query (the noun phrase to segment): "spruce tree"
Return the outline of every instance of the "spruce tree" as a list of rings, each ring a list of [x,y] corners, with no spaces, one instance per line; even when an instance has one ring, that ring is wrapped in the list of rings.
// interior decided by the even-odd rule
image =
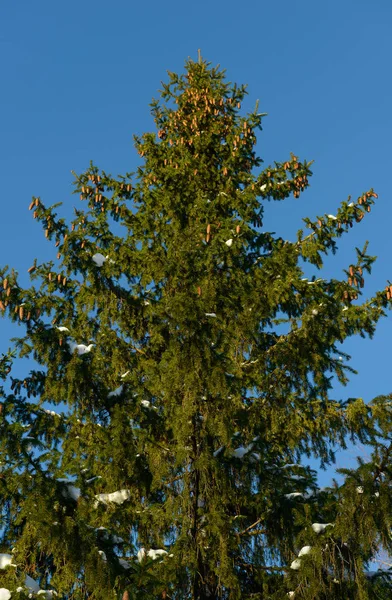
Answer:
[[[223,71],[200,59],[187,61],[184,75],[171,74],[151,108],[157,130],[134,139],[142,163],[136,172],[116,178],[92,165],[75,179],[75,189],[83,203],[69,224],[38,197],[29,206],[54,249],[52,261],[30,266],[31,287],[23,288],[14,269],[0,268],[0,307],[2,316],[20,325],[21,333],[0,363],[1,532],[0,599],[38,597],[84,600],[133,599],[353,599],[389,598],[392,588],[389,570],[368,573],[369,564],[380,549],[391,551],[391,395],[377,398],[367,405],[359,398],[332,398],[333,379],[348,383],[349,357],[338,349],[350,335],[371,336],[391,303],[392,286],[362,300],[364,281],[375,259],[363,248],[344,268],[341,279],[304,276],[309,268],[323,269],[323,257],[336,252],[338,239],[366,217],[377,197],[372,188],[354,201],[343,201],[335,213],[304,220],[308,232],[299,231],[295,241],[287,241],[262,228],[267,201],[299,197],[309,185],[312,164],[294,156],[264,168],[254,149],[264,115],[255,110],[243,116],[240,108],[247,89],[227,82]],[[335,448],[344,448],[347,441],[370,444],[372,459],[342,473],[343,483],[319,489],[316,472],[306,464],[311,455],[323,466],[333,464]],[[12,373],[16,360],[22,372],[23,357],[30,359],[23,378]]]

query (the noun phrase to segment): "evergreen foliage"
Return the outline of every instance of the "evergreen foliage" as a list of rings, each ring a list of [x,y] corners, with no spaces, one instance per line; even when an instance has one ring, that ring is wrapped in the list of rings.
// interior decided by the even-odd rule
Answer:
[[[115,178],[94,166],[75,178],[75,190],[86,204],[69,225],[37,197],[29,205],[50,243],[57,248],[57,259],[30,267],[31,287],[23,289],[14,270],[0,268],[0,307],[2,316],[20,325],[24,333],[14,341],[13,351],[1,359],[0,474],[1,530],[0,598],[44,597],[80,600],[137,599],[258,599],[333,600],[390,598],[391,570],[368,574],[368,566],[381,548],[391,552],[391,396],[379,397],[367,406],[361,398],[331,399],[332,378],[347,384],[350,367],[339,346],[349,335],[371,335],[391,304],[392,286],[362,301],[364,279],[375,259],[362,249],[340,279],[304,278],[305,262],[322,269],[324,256],[337,251],[337,240],[365,217],[377,198],[372,188],[354,201],[343,201],[335,214],[304,220],[309,233],[300,232],[292,243],[261,229],[267,201],[297,197],[309,186],[311,164],[294,156],[263,169],[254,148],[264,115],[255,110],[243,117],[240,107],[247,89],[227,82],[223,71],[201,60],[187,62],[185,75],[169,74],[169,80],[151,106],[157,130],[134,139],[143,162],[136,172]],[[306,465],[306,457],[315,456],[323,466],[333,462],[335,448],[344,448],[347,440],[370,444],[372,459],[344,472],[344,483],[319,490],[316,473]],[[13,376],[12,364],[26,356],[34,366],[22,378]]]

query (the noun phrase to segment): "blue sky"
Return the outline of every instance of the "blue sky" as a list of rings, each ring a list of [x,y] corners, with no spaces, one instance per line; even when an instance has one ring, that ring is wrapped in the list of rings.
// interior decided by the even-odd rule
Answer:
[[[389,242],[392,214],[390,199],[391,97],[392,3],[388,0],[270,1],[245,1],[149,2],[87,0],[60,2],[22,0],[3,3],[0,9],[0,96],[1,264],[13,265],[24,277],[35,256],[42,260],[55,256],[27,209],[33,195],[39,195],[46,205],[64,201],[63,213],[68,216],[80,200],[71,194],[72,171],[83,172],[90,160],[114,175],[133,170],[138,162],[131,135],[154,129],[148,106],[166,76],[166,70],[181,71],[187,56],[196,60],[198,47],[206,59],[227,69],[228,80],[248,84],[249,95],[244,107],[251,109],[259,98],[261,111],[268,113],[258,144],[259,155],[268,163],[287,159],[291,151],[303,158],[316,160],[310,189],[299,199],[266,205],[265,228],[290,239],[302,225],[302,217],[334,212],[350,193],[354,198],[372,186],[380,197],[373,211],[341,242],[339,255],[327,261],[325,276],[339,276],[355,256],[354,248],[369,239],[369,252],[380,257],[364,290],[366,296],[383,287],[392,273]],[[344,349],[352,355],[351,365],[360,371],[345,390],[336,387],[338,397],[360,396],[368,400],[379,394],[391,392],[390,357],[392,318],[383,320],[373,341],[349,340]],[[12,329],[0,319],[0,350],[5,350]]]

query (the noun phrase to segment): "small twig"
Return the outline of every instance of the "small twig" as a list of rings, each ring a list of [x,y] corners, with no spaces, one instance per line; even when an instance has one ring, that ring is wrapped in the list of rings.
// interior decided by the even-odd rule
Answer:
[[[263,535],[267,533],[267,531],[263,529],[256,529],[256,530],[248,532],[247,536],[248,535],[253,536],[259,535]]]
[[[251,525],[249,526],[241,532],[240,532],[236,535],[243,535],[245,534],[254,527],[262,521],[262,518],[259,518],[258,520]]]
[[[183,473],[176,476],[172,479],[164,484],[166,485],[167,486],[168,486],[177,481],[183,478],[183,477],[187,474]]]
[[[247,362],[248,361],[240,363],[241,368],[242,367],[246,367],[256,363],[260,360],[259,359],[255,359],[257,360],[254,360]]]
[[[143,354],[141,355],[145,355],[147,354],[143,351],[137,348],[138,347],[133,347],[133,349],[137,352]]]
[[[255,565],[248,563],[243,563],[243,562],[238,564],[246,568],[250,568],[253,570],[254,568],[264,570],[275,570],[284,571],[289,570],[289,566],[276,566],[270,565],[272,566],[262,565],[257,565],[257,567],[255,567]]]
[[[148,440],[151,444],[156,446],[165,451],[168,452],[173,455],[173,453],[170,449],[165,447],[151,439],[148,439]]]

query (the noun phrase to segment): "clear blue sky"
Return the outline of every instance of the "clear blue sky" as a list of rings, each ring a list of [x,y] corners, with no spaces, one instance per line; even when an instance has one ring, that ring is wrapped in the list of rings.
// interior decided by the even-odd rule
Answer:
[[[364,291],[369,295],[392,279],[391,251],[389,244],[392,215],[390,193],[392,113],[391,109],[392,7],[391,0],[327,0],[295,0],[236,2],[230,0],[149,2],[86,0],[59,2],[46,0],[3,2],[0,11],[0,94],[1,265],[10,264],[24,275],[34,256],[47,260],[55,255],[27,209],[33,195],[39,195],[47,205],[63,200],[65,216],[79,200],[71,194],[71,169],[81,173],[91,160],[114,175],[132,170],[138,162],[131,135],[154,129],[148,106],[166,76],[166,70],[181,71],[188,55],[196,60],[198,47],[206,59],[227,69],[228,80],[249,84],[249,96],[244,108],[252,108],[259,98],[261,111],[268,113],[258,145],[259,153],[267,163],[288,158],[290,151],[315,162],[311,188],[299,199],[267,206],[265,227],[291,239],[302,224],[301,217],[335,212],[340,202],[373,186],[380,196],[375,209],[342,241],[340,253],[327,263],[326,276],[338,276],[355,256],[354,247],[370,239],[369,252],[380,257]],[[367,401],[376,395],[392,391],[391,360],[392,317],[383,320],[373,341],[354,340],[344,346],[352,356],[352,366],[360,371],[345,390],[337,389],[338,396],[363,396]],[[0,319],[0,349],[4,351],[12,329]]]

